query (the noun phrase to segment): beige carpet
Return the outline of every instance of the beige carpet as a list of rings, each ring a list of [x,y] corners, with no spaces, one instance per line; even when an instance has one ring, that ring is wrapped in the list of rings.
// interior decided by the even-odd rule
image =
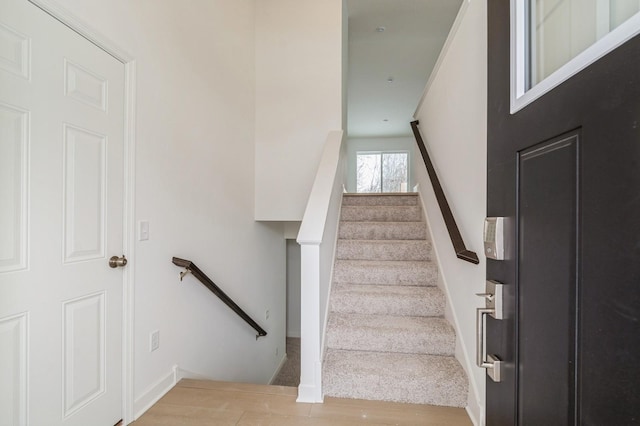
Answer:
[[[287,337],[286,342],[286,346],[287,360],[271,385],[286,386],[291,386],[295,387],[299,386],[300,374],[300,338],[295,338]]]
[[[455,330],[444,318],[445,296],[437,286],[438,269],[433,257],[431,244],[417,194],[393,195],[371,195],[345,194],[343,198],[326,340],[327,348],[323,366],[323,389],[326,396],[463,407],[467,404],[468,381],[463,369],[455,358]]]

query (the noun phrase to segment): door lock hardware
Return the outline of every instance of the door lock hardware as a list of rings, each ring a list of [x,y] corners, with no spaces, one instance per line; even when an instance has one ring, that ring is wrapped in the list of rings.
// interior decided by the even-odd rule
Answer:
[[[112,256],[109,260],[109,266],[112,268],[123,267],[127,265],[127,260],[126,258],[123,254],[122,257],[114,256]]]
[[[487,258],[497,260],[505,260],[505,233],[504,231],[505,217],[487,217],[485,219],[483,233],[484,250]]]
[[[476,360],[478,367],[487,369],[487,373],[494,382],[500,382],[503,362],[497,355],[485,354],[485,316],[489,315],[495,319],[503,319],[503,284],[492,280],[486,280],[486,286],[485,293],[478,293],[477,295],[485,299],[485,307],[476,309]]]
[[[480,297],[484,297],[488,302],[490,302],[494,300],[495,295],[491,293],[476,293],[476,295]]]
[[[477,293],[476,295],[485,299],[485,308],[493,310],[487,313],[495,319],[503,319],[503,284],[494,280],[486,280],[485,293]]]

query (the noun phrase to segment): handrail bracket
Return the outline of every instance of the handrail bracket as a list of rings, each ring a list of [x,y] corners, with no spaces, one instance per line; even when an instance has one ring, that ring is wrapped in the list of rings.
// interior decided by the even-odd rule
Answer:
[[[183,281],[183,279],[187,274],[191,273],[191,270],[188,268],[187,267],[184,271],[180,272],[180,281]]]

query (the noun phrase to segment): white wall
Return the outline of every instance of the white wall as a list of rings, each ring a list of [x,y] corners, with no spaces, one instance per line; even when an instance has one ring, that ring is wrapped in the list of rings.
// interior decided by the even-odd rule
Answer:
[[[409,154],[409,181],[407,185],[409,192],[413,186],[413,170],[412,172],[413,165],[412,158],[415,152],[416,143],[414,138],[398,137],[395,138],[349,138],[347,142],[347,172],[346,187],[348,192],[356,192],[357,188],[356,178],[357,172],[357,152],[362,151],[407,151]]]
[[[256,2],[256,87],[255,216],[258,220],[301,221],[328,130],[342,129],[342,0],[261,0]]]
[[[199,375],[218,379],[268,383],[285,352],[285,243],[282,225],[254,222],[254,199],[255,23],[255,2],[251,0],[193,0],[187,3],[168,0],[58,0],[62,5],[134,56],[137,62],[137,106],[136,217],[150,222],[150,240],[136,244],[135,274],[135,397],[147,401],[146,390],[170,373],[173,365]],[[270,334],[256,342],[254,331],[190,275],[181,283],[178,278],[179,269],[171,263],[172,255],[191,259]],[[160,349],[149,353],[149,332],[160,330]],[[265,320],[265,309],[270,309],[270,320]]]
[[[349,49],[348,47],[349,43],[349,18],[348,20],[349,13],[347,0],[342,0],[342,55],[341,59],[342,63],[342,128],[346,135],[348,132],[348,91],[347,89],[349,65],[348,67]]]
[[[459,341],[457,355],[470,377],[470,398],[469,413],[476,419],[481,418],[484,401],[484,370],[475,367],[475,309],[481,302],[475,293],[483,292],[486,273],[482,239],[483,221],[486,209],[486,149],[487,89],[486,2],[482,0],[470,0],[459,19],[457,29],[446,49],[436,73],[432,78],[416,115],[420,122],[420,129],[462,235],[468,248],[476,252],[481,260],[478,266],[457,259],[420,156],[415,156],[415,173],[423,197],[441,272],[441,278],[449,296],[451,314],[457,326]]]

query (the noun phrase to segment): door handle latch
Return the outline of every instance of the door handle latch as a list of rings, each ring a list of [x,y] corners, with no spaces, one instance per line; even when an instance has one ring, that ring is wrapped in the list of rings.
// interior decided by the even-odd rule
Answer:
[[[127,265],[127,260],[125,256],[121,256],[123,257],[113,256],[109,259],[109,265],[111,268],[124,267]]]
[[[494,382],[500,382],[503,362],[497,355],[485,354],[485,316],[489,315],[495,319],[503,319],[503,284],[497,282],[492,280],[487,280],[485,293],[476,294],[485,299],[485,307],[476,309],[476,360],[478,367],[487,369],[487,373]]]
[[[491,302],[494,300],[495,296],[493,293],[476,293],[477,296],[485,298],[488,301],[486,302]]]

